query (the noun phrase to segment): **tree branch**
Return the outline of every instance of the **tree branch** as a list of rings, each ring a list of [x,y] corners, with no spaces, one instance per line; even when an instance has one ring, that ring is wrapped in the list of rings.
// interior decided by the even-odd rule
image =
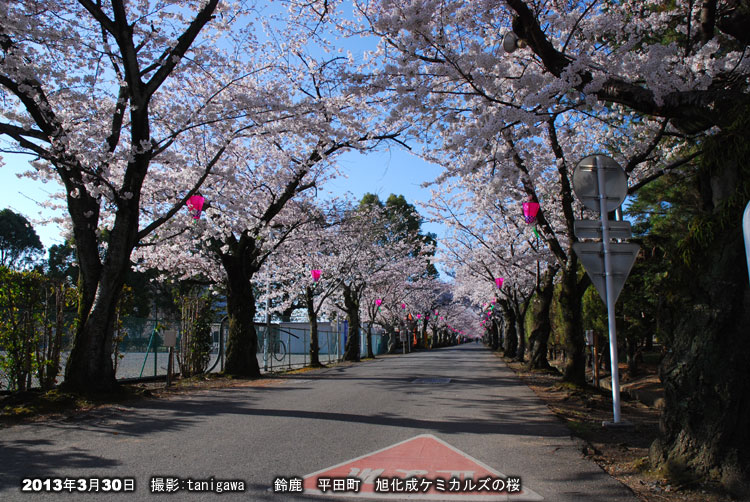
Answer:
[[[702,154],[702,151],[698,151],[688,156],[681,159],[679,159],[656,171],[628,188],[628,194],[631,195],[637,192],[641,188],[651,182],[681,166],[689,162]]]
[[[173,70],[192,44],[201,30],[211,19],[218,4],[218,0],[208,0],[201,9],[185,31],[178,38],[177,43],[173,49],[169,53],[164,62],[161,66],[147,83],[145,90],[145,97],[150,97],[161,85]]]

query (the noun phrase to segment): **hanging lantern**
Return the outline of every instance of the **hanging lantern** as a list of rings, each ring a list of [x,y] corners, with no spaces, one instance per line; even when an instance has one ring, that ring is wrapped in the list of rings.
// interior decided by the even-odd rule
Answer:
[[[401,306],[402,309],[405,309],[406,307],[405,303],[402,303]]]
[[[197,195],[193,195],[188,199],[186,204],[194,219],[199,219],[205,200],[203,196]]]
[[[375,304],[379,307],[382,303],[382,299],[376,299],[375,302]]]
[[[421,318],[421,314],[417,314],[416,316],[418,320],[419,319]]]
[[[525,220],[527,224],[533,224],[536,220],[537,214],[540,207],[539,203],[533,202],[523,202],[523,212]]]
[[[311,275],[314,282],[318,282],[321,276],[322,271],[319,269],[315,269],[311,270]]]
[[[504,279],[505,278],[499,277],[501,278],[496,278],[495,281],[496,284],[498,289],[502,288],[503,283]]]

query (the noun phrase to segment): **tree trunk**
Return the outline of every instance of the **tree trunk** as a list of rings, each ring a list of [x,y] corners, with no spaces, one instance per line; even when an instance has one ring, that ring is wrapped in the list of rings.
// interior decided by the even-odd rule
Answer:
[[[69,212],[72,220],[79,271],[79,304],[77,320],[78,325],[71,352],[66,365],[64,389],[82,392],[110,392],[118,388],[111,356],[117,305],[128,272],[131,266],[130,257],[138,239],[138,231],[140,192],[148,167],[148,154],[135,154],[135,159],[129,164],[123,182],[123,190],[132,194],[131,198],[119,200],[113,228],[110,232],[104,261],[100,257],[100,242],[92,223],[98,221],[99,202],[77,186],[75,190],[81,192],[77,198],[69,194],[67,198]],[[148,140],[148,121],[140,110],[133,117],[134,138]],[[68,180],[65,185],[72,188],[75,184]],[[90,211],[91,218],[86,217],[84,210]]]
[[[563,375],[564,381],[580,385],[585,385],[585,342],[582,327],[582,302],[577,281],[578,260],[574,253],[571,249],[568,254],[568,259],[562,270],[561,290],[559,299],[562,321],[562,338],[565,346],[566,360]]]
[[[515,328],[517,339],[517,347],[515,357],[517,361],[523,362],[525,357],[526,346],[525,329],[524,325],[525,317],[525,308],[518,304],[518,301],[514,298],[512,306],[514,311],[515,323]]]
[[[531,369],[550,369],[551,367],[547,358],[548,346],[548,342],[551,331],[550,312],[554,290],[554,278],[557,270],[549,266],[543,277],[538,291],[530,307],[532,310],[532,317],[531,330],[529,338],[530,348],[530,357],[528,367]]]
[[[360,335],[359,296],[356,287],[344,285],[343,290],[344,304],[347,315],[349,327],[349,331],[345,348],[344,357],[344,361],[353,361],[358,362],[361,358]]]
[[[83,300],[79,312],[79,326],[75,335],[72,349],[66,367],[64,385],[64,389],[82,392],[110,392],[116,389],[117,385],[111,356],[117,305],[124,282],[124,277],[129,267],[129,261],[124,265],[119,267],[111,262],[103,269],[91,311],[88,315]]]
[[[702,243],[693,241],[693,258],[684,279],[683,289],[688,298],[680,311],[684,313],[674,332],[674,341],[660,368],[660,374],[665,390],[665,407],[661,421],[661,438],[652,447],[652,460],[665,461],[669,465],[687,468],[698,474],[720,481],[722,485],[739,498],[750,496],[750,351],[748,328],[750,324],[750,295],[742,234],[738,227],[747,198],[745,194],[723,205],[718,201],[727,201],[743,184],[747,191],[748,170],[747,158],[731,161],[724,158],[702,187],[712,192],[715,208],[723,213],[716,216],[714,233]],[[719,216],[726,222],[726,229],[721,230]],[[738,140],[746,145],[746,135]]]
[[[251,279],[252,275],[246,267],[243,258],[245,253],[230,253],[221,256],[227,279],[227,312],[229,320],[229,329],[227,339],[225,374],[254,378],[260,377],[260,369],[257,358],[258,340],[254,324],[255,308],[255,298],[252,288]]]
[[[517,342],[516,327],[515,314],[507,301],[503,300],[499,301],[503,314],[503,325],[504,331],[503,335],[505,343],[504,346],[504,355],[507,357],[512,357],[515,355],[517,348]]]
[[[624,339],[625,337],[627,360],[627,372],[630,377],[637,377],[639,373],[639,368],[637,355],[638,353],[638,337],[632,333],[626,333]]]
[[[308,316],[310,327],[310,345],[309,349],[310,361],[310,366],[315,367],[321,367],[322,365],[319,359],[319,348],[318,329],[317,314],[314,307],[313,289],[308,285],[305,289],[305,296]]]
[[[372,322],[368,323],[366,341],[367,358],[373,358],[375,357],[372,348]]]
[[[499,323],[493,319],[490,324],[488,331],[489,337],[489,344],[493,351],[498,350],[500,346],[500,342],[498,334],[498,330],[500,329]]]
[[[498,319],[493,322],[493,327],[494,335],[497,339],[497,344],[498,346],[496,350],[502,350],[504,343],[504,328],[502,319]]]

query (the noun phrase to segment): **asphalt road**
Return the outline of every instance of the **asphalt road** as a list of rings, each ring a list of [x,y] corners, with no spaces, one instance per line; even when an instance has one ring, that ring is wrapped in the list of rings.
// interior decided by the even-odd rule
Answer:
[[[526,494],[488,493],[382,493],[377,497],[392,500],[472,500],[637,501],[630,491],[580,454],[581,446],[535,396],[499,359],[477,344],[381,358],[357,364],[333,367],[265,381],[262,385],[198,392],[190,395],[98,410],[69,420],[21,425],[0,430],[0,501],[28,500],[220,500],[283,501],[368,500],[364,493],[326,491],[328,495],[273,493],[276,478],[299,478],[420,436],[425,441],[403,443],[413,457],[408,464],[403,451],[377,462],[405,463],[396,467],[421,474],[440,468],[461,479],[472,469],[453,457],[462,454],[499,475],[520,477]],[[52,491],[67,479],[90,489],[90,478],[100,478],[99,492],[79,492],[68,482],[59,493]],[[245,491],[215,494],[222,480],[243,481]],[[181,489],[172,493],[151,491],[161,489],[179,477]],[[187,480],[204,481],[205,492],[188,491]],[[118,492],[104,492],[105,477]],[[37,488],[50,492],[34,493]]]

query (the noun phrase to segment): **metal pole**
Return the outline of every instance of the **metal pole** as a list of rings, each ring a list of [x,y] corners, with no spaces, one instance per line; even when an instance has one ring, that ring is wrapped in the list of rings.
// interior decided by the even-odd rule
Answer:
[[[748,271],[748,275],[750,276],[750,203],[749,201],[745,208],[743,215],[743,220],[742,224],[743,228],[743,233],[745,246]]]
[[[150,354],[152,342],[154,338],[154,334],[156,333],[156,328],[154,328],[150,337],[149,340],[146,353],[142,367],[139,377],[140,378],[142,377],[149,352]]]
[[[223,323],[223,319],[220,325],[219,336],[219,347],[220,365],[220,369],[223,374],[224,368],[224,338]],[[227,319],[227,325],[229,322]]]
[[[169,348],[167,372],[166,387],[169,387],[171,384],[171,380],[173,364],[173,351],[174,347],[170,346]]]
[[[264,339],[264,371],[268,371],[268,367],[270,335],[271,324],[270,307],[270,283],[267,279],[266,298],[266,303],[265,307],[266,313],[266,331]]]
[[[154,376],[157,376],[157,347],[158,349],[156,342],[153,347],[154,353]]]
[[[598,349],[598,338],[595,333],[594,338],[593,350],[594,358],[594,364],[593,368],[594,372],[594,384],[596,388],[599,388],[599,372]]]
[[[620,423],[620,401],[619,372],[617,346],[614,292],[612,277],[612,268],[610,252],[609,225],[605,189],[605,173],[600,163],[599,156],[595,156],[595,162],[596,166],[602,228],[603,252],[604,256],[605,278],[610,350],[614,424]]]

